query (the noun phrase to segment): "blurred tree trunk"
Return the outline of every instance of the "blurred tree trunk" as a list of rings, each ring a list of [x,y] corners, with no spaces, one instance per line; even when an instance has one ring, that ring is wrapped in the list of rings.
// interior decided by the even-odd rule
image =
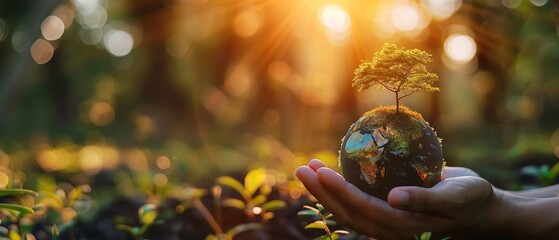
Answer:
[[[170,0],[130,0],[128,2],[132,16],[140,21],[142,33],[142,44],[147,53],[145,57],[149,59],[148,68],[144,70],[144,74],[139,75],[143,77],[139,80],[140,102],[144,103],[148,106],[147,113],[155,118],[164,134],[174,135],[181,131],[173,131],[178,127],[190,125],[182,121],[187,118],[188,109],[190,106],[186,104],[186,100],[183,92],[179,91],[173,82],[173,76],[170,71],[169,60],[165,46],[167,37],[169,36],[169,30],[175,19],[175,11],[173,11],[174,1]]]

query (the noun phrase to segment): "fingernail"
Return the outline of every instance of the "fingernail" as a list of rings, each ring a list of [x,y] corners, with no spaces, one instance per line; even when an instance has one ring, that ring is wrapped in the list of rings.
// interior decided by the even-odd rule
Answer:
[[[410,197],[408,193],[405,191],[394,189],[389,193],[388,200],[391,206],[393,207],[402,209],[408,206]]]
[[[318,169],[317,172],[320,178],[320,176],[322,176],[326,178],[338,178],[343,180],[343,177],[338,173],[334,171],[333,170],[326,167],[322,167]]]

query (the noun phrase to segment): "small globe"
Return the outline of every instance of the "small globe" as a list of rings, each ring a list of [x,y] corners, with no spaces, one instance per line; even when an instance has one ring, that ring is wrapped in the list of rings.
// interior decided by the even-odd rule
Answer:
[[[420,114],[400,105],[398,113],[395,106],[376,108],[366,113],[355,123],[349,129],[342,141],[340,152],[340,164],[344,178],[363,191],[382,199],[386,200],[389,192],[392,188],[399,186],[414,186],[431,187],[440,181],[444,163],[440,139]]]

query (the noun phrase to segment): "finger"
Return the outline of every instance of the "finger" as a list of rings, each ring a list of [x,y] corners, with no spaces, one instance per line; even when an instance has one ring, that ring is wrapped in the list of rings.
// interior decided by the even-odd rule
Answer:
[[[393,207],[415,212],[426,212],[447,214],[449,209],[464,207],[467,204],[486,199],[491,193],[491,185],[485,180],[479,177],[465,176],[445,179],[431,188],[415,187],[410,186],[398,187],[391,190],[388,196],[388,203]]]
[[[390,207],[386,202],[365,193],[346,181],[336,172],[328,168],[320,168],[317,172],[318,179],[327,191],[333,193],[332,198],[341,205],[345,206],[347,212],[353,213],[351,217],[355,219],[354,229],[373,230],[377,233],[382,232],[389,235],[385,230],[387,228],[393,228],[394,223],[402,224],[403,218],[411,217],[411,214]],[[377,227],[377,229],[371,229],[371,225]]]
[[[316,172],[319,168],[323,167],[327,167],[326,166],[321,160],[317,159],[312,159],[308,164],[307,166],[309,167]]]
[[[443,170],[442,177],[442,179],[451,178],[451,177],[468,176],[474,176],[479,177],[479,175],[471,169],[462,167],[451,167],[445,166]]]
[[[367,235],[384,239],[397,239],[394,235],[384,230],[373,222],[374,219],[363,219],[358,210],[353,206],[343,205],[346,203],[340,202],[339,196],[342,195],[348,198],[352,198],[355,193],[362,192],[357,189],[351,189],[356,192],[353,192],[349,190],[344,190],[341,192],[332,192],[330,188],[325,188],[318,178],[316,173],[311,168],[304,166],[297,168],[295,173],[310,193],[327,209],[333,214],[339,223],[354,230]],[[364,205],[360,208],[365,208],[368,206]],[[327,168],[320,168],[320,171]],[[346,182],[342,178],[341,181]]]

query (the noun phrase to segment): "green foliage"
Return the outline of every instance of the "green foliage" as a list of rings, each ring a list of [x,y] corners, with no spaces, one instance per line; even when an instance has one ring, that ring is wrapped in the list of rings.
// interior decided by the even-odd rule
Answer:
[[[431,55],[424,51],[417,49],[406,49],[397,47],[395,44],[385,43],[383,47],[380,51],[374,53],[372,59],[364,61],[355,69],[352,86],[357,87],[359,91],[363,91],[375,85],[379,85],[396,94],[396,100],[397,112],[399,108],[399,100],[421,90],[429,92],[439,91],[439,88],[431,86],[438,80],[438,76],[434,73],[428,72],[426,68],[427,63],[432,62]]]
[[[271,186],[265,183],[266,174],[266,170],[262,168],[258,168],[247,173],[244,180],[244,185],[234,178],[227,176],[223,176],[216,179],[216,184],[233,189],[241,195],[243,199],[230,198],[224,199],[221,203],[222,205],[239,209],[245,212],[249,218],[253,218],[255,214],[260,215],[265,222],[274,216],[272,212],[286,207],[286,203],[282,200],[276,200],[268,201],[268,196],[272,190]]]
[[[523,168],[521,170],[523,174],[531,176],[537,178],[540,183],[541,186],[548,186],[554,184],[556,180],[559,175],[559,162],[555,164],[550,168],[548,165],[543,165],[538,167],[536,166],[527,166]]]
[[[140,221],[140,226],[131,226],[124,224],[118,224],[114,227],[117,229],[125,231],[129,233],[136,239],[145,239],[143,237],[149,228],[155,223],[158,216],[157,206],[150,204],[146,204],[139,208],[138,213],[138,217]]]
[[[432,234],[431,232],[426,232],[422,233],[420,237],[414,236],[415,240],[431,240]],[[448,240],[452,238],[450,237],[445,237],[440,240]]]
[[[65,188],[68,189],[68,193],[61,188],[53,187],[38,193],[34,191],[25,189],[0,189],[0,196],[8,196],[13,198],[14,203],[0,203],[0,208],[3,218],[0,220],[10,228],[0,227],[0,239],[34,239],[36,238],[31,231],[39,226],[46,225],[51,227],[41,230],[50,233],[52,239],[58,239],[59,232],[69,228],[73,226],[78,215],[89,209],[89,199],[85,194],[88,188],[83,186],[75,187],[66,184]]]
[[[303,207],[307,210],[302,210],[298,212],[298,216],[313,216],[318,218],[319,220],[314,221],[306,225],[304,229],[321,229],[325,231],[325,234],[315,239],[325,239],[334,240],[338,239],[340,235],[349,234],[349,232],[344,230],[339,230],[331,231],[329,225],[334,225],[337,223],[331,219],[332,216],[321,204],[317,203],[315,208],[307,205]]]

